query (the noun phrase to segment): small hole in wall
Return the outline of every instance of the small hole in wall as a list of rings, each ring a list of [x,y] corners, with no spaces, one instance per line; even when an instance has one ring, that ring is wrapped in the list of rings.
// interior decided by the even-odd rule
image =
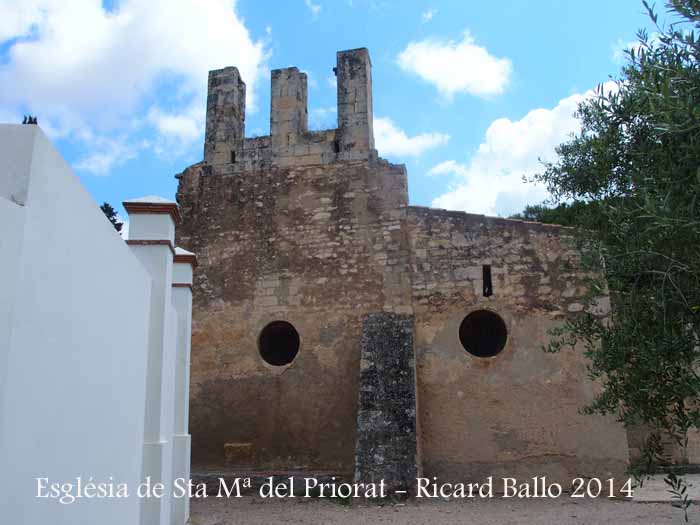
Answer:
[[[236,153],[235,151],[231,151],[231,163],[236,163]]]
[[[286,365],[292,362],[298,354],[300,343],[300,337],[293,325],[285,321],[274,321],[265,326],[261,332],[258,341],[259,351],[261,356],[269,365],[280,366]]]
[[[459,327],[459,338],[462,345],[466,351],[475,356],[480,357],[492,357],[498,354],[504,349],[507,339],[507,330],[504,320],[497,314],[488,310],[477,310],[466,316]]]
[[[340,147],[339,142],[338,140],[334,140],[333,143],[333,150],[336,154],[340,152]]]
[[[483,297],[490,297],[493,293],[493,289],[491,269],[491,265],[483,265],[482,269],[483,285]]]

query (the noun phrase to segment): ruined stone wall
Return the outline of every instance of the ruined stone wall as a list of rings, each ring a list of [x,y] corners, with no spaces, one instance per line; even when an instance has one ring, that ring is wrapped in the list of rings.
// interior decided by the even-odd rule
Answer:
[[[233,466],[264,468],[330,468],[353,472],[362,317],[369,312],[384,311],[411,313],[407,239],[402,224],[408,207],[405,168],[382,162],[345,162],[327,165],[275,168],[240,175],[212,175],[212,166],[197,164],[181,174],[177,197],[183,218],[177,244],[198,253],[199,263],[194,286],[190,421],[193,463],[222,464],[224,443],[238,444],[239,455],[229,458]],[[298,355],[289,366],[270,366],[261,359],[257,339],[264,326],[275,320],[289,320],[298,331],[301,342]]]
[[[338,52],[336,61],[338,129],[308,131],[307,75],[294,67],[272,70],[271,76],[270,136],[245,138],[245,86],[236,67],[230,67],[210,72],[208,81],[207,114],[204,154],[204,162],[212,168],[214,174],[248,173],[252,171],[277,167],[326,164],[342,161],[377,161],[377,153],[374,147],[371,72],[371,62],[366,48]]]
[[[595,386],[586,377],[585,364],[580,352],[545,353],[539,348],[548,342],[548,329],[583,307],[580,302],[584,289],[577,254],[565,228],[554,226],[414,207],[409,207],[408,226],[411,250],[413,304],[415,317],[419,415],[425,476],[437,476],[442,480],[482,479],[486,476],[545,476],[567,483],[574,477],[588,475],[623,474],[628,459],[625,434],[622,426],[607,418],[579,414],[579,409],[592,399]],[[460,324],[467,314],[478,309],[489,309],[502,317],[509,332],[504,350],[494,357],[476,357],[465,350],[459,340]],[[483,266],[490,264],[493,284],[491,296],[484,297]],[[602,302],[599,313],[606,314],[608,305]]]
[[[326,469],[349,474],[354,470],[357,442],[357,480],[381,474],[388,467],[376,458],[407,458],[406,447],[381,425],[402,425],[389,406],[363,394],[381,391],[410,399],[394,388],[391,363],[402,366],[410,361],[381,355],[382,345],[373,344],[359,392],[362,318],[380,312],[414,316],[417,394],[416,455],[422,458],[425,475],[448,481],[480,480],[485,476],[546,476],[565,484],[575,476],[621,474],[628,462],[624,429],[610,419],[580,415],[578,410],[593,398],[595,386],[588,380],[581,352],[544,353],[539,348],[549,340],[548,330],[582,308],[584,288],[577,253],[565,228],[408,206],[405,168],[378,159],[372,132],[371,62],[366,48],[337,53],[338,129],[310,132],[307,125],[307,77],[295,67],[272,71],[270,136],[244,138],[245,88],[235,67],[210,72],[204,160],[181,173],[177,197],[183,218],[177,244],[198,254],[200,265],[195,279],[191,379],[192,458],[195,466],[204,464],[257,469]],[[475,357],[460,342],[460,325],[467,315],[482,308],[497,313],[506,333],[503,351],[492,357]],[[261,357],[259,335],[274,320],[292,323],[301,344],[291,364],[271,365]],[[372,376],[371,367],[384,369],[385,376]],[[607,314],[608,305],[602,302],[598,313]]]

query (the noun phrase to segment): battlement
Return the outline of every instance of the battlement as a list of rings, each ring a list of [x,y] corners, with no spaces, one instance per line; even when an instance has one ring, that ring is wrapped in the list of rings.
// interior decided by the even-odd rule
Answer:
[[[235,66],[209,72],[204,157],[204,162],[212,167],[214,173],[222,174],[256,170],[274,167],[325,164],[341,161],[372,160],[378,157],[374,148],[371,79],[371,62],[366,48],[338,52],[336,59],[338,128],[320,131],[308,131],[307,75],[295,67],[272,70],[271,76],[270,136],[245,138],[245,84]]]

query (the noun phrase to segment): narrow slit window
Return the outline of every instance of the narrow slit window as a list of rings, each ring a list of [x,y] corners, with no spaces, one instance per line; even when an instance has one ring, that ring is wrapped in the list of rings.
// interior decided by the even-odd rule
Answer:
[[[483,269],[483,297],[489,297],[493,295],[493,287],[492,280],[491,265],[483,265],[482,269]]]
[[[236,163],[236,153],[235,151],[231,151],[231,163]]]

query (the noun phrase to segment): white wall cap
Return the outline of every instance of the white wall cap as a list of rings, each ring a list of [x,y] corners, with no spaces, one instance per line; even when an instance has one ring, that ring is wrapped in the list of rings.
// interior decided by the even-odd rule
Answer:
[[[168,240],[174,245],[175,227],[180,221],[179,209],[176,203],[158,196],[147,196],[123,202],[123,206],[129,215],[129,240]]]
[[[196,254],[176,246],[175,250],[173,270],[173,285],[191,285],[193,281],[193,271],[197,264]]]
[[[126,200],[125,203],[143,203],[164,204],[171,204],[176,205],[176,202],[159,196],[153,195],[149,195],[151,196],[146,196],[133,199]]]
[[[191,267],[192,270],[197,267],[197,259],[195,254],[179,247],[176,247],[175,250],[174,262],[177,264],[185,264]]]

